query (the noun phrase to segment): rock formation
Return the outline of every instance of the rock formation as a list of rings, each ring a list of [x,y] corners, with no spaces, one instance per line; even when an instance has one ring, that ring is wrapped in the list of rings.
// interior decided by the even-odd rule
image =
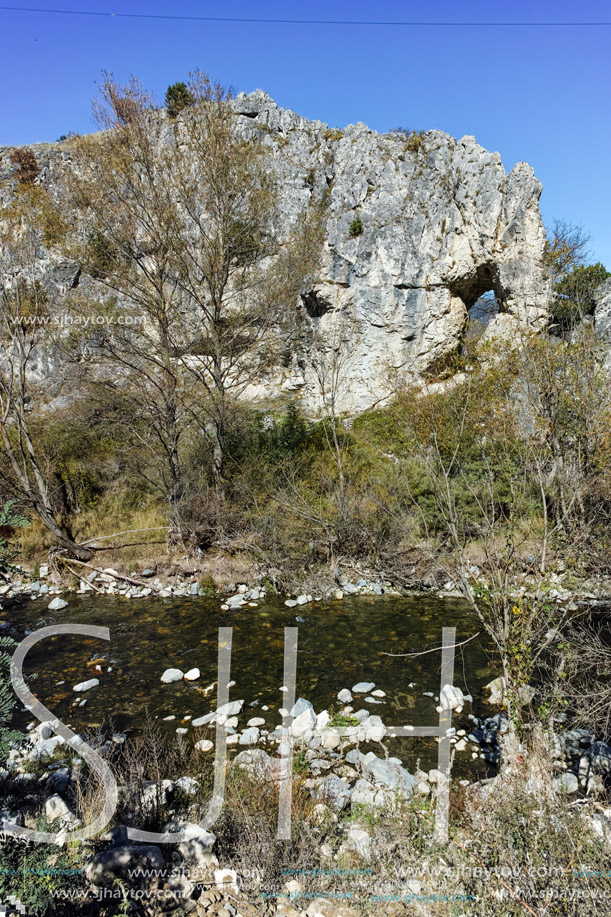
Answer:
[[[338,130],[282,109],[261,90],[234,99],[240,130],[261,140],[269,148],[280,191],[281,235],[287,232],[307,205],[326,200],[326,238],[316,280],[289,308],[297,310],[294,333],[285,367],[277,367],[254,395],[279,393],[300,399],[307,410],[314,411],[321,403],[320,365],[332,383],[338,408],[355,412],[378,402],[387,395],[390,369],[407,378],[416,378],[430,367],[437,367],[461,346],[470,311],[482,294],[493,292],[499,311],[488,324],[488,333],[512,333],[518,322],[540,327],[545,321],[551,291],[542,266],[545,234],[538,206],[541,186],[529,165],[520,162],[507,175],[499,154],[486,151],[470,135],[457,140],[440,131],[378,134],[360,123]],[[52,183],[55,169],[64,167],[69,156],[59,145],[31,146],[40,168],[40,180]],[[63,263],[52,268],[64,287],[78,280],[78,266]],[[13,168],[10,150],[0,148],[0,178],[9,176]]]

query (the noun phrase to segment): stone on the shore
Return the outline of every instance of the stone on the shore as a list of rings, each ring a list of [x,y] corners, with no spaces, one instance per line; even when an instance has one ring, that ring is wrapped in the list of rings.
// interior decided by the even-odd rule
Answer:
[[[410,795],[417,780],[403,767],[399,759],[395,758],[380,759],[371,751],[361,761],[363,772],[371,776],[375,783],[400,792],[404,795]]]
[[[322,739],[323,747],[329,749],[336,749],[341,743],[341,738],[339,730],[332,728],[325,731]]]
[[[206,752],[211,751],[214,747],[214,743],[209,740],[201,740],[195,743],[195,749],[201,752]]]
[[[484,687],[490,692],[489,701],[491,705],[497,705],[503,703],[506,691],[506,682],[504,677],[501,676],[494,679]]]
[[[239,740],[239,745],[254,745],[258,742],[260,735],[260,730],[255,726],[253,726],[244,730],[241,734]]]
[[[85,864],[84,871],[87,878],[95,885],[113,884],[117,878],[127,879],[132,870],[142,870],[161,869],[164,865],[164,857],[159,847],[151,845],[124,845],[104,850],[96,854]]]
[[[315,798],[326,799],[331,806],[337,811],[340,811],[347,806],[350,801],[352,793],[350,786],[346,780],[335,775],[329,775],[322,780],[318,786],[315,793]]]
[[[345,843],[346,848],[355,852],[363,859],[367,861],[371,858],[371,836],[364,830],[356,826],[353,826],[348,829],[347,836]]]
[[[316,725],[316,716],[313,709],[309,708],[297,715],[290,726],[293,737],[298,738],[303,737],[308,730],[312,730]]]
[[[179,778],[175,782],[175,786],[187,795],[192,795],[196,793],[198,788],[198,781],[189,776],[184,776]]]
[[[58,820],[63,823],[74,823],[77,818],[60,795],[54,794],[47,798],[45,802],[45,812],[47,819],[51,822]]]
[[[560,793],[564,795],[569,795],[578,791],[579,783],[577,776],[571,772],[567,772],[562,774],[553,781],[554,788]]]
[[[165,670],[161,677],[161,683],[168,684],[180,681],[182,680],[184,676],[183,672],[179,669],[175,668],[170,668]]]
[[[380,741],[386,735],[386,728],[379,716],[370,716],[362,725],[365,741]]]
[[[592,771],[597,774],[607,775],[611,773],[611,746],[599,741],[593,742],[585,755],[590,763]]]
[[[304,698],[299,697],[289,712],[292,717],[297,717],[305,711],[308,710],[312,711],[314,714],[314,708],[310,701]]]

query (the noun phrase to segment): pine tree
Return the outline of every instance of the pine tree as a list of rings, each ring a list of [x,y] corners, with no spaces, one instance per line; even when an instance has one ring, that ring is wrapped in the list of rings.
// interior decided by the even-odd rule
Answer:
[[[170,118],[175,118],[184,109],[193,105],[195,101],[194,96],[184,82],[177,82],[169,86],[166,92],[165,101],[167,111]]]

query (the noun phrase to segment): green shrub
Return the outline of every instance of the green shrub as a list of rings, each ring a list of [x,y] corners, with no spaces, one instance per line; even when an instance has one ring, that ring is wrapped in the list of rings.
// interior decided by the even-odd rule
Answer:
[[[349,229],[349,234],[351,238],[359,237],[363,232],[363,225],[361,217],[357,215],[350,224]]]
[[[425,137],[425,131],[412,131],[407,139],[406,148],[409,152],[417,153],[423,145]]]
[[[558,282],[555,288],[555,298],[550,311],[552,321],[561,333],[571,329],[587,315],[592,315],[596,306],[595,295],[596,288],[611,276],[601,262],[590,265],[577,267]]]
[[[169,86],[166,92],[165,103],[168,114],[170,118],[176,118],[178,114],[186,108],[191,106],[195,103],[195,98],[184,82],[179,81]]]
[[[10,749],[10,744],[23,738],[20,733],[9,728],[17,702],[9,677],[11,658],[5,650],[12,648],[16,645],[13,640],[7,637],[0,637],[0,764],[6,762]]]

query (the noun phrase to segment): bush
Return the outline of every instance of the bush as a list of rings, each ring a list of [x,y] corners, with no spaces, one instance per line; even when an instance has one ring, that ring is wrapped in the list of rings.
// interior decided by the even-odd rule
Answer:
[[[363,232],[363,225],[361,217],[357,215],[350,224],[349,229],[349,234],[351,238],[359,237]]]
[[[11,155],[11,160],[16,167],[15,176],[20,184],[25,185],[30,185],[34,183],[39,174],[39,169],[34,155],[31,150],[24,148],[16,148]]]
[[[406,148],[409,152],[417,153],[420,149],[424,141],[425,135],[425,131],[412,131],[407,139]]]
[[[555,297],[551,310],[552,322],[558,326],[558,331],[563,332],[570,330],[587,315],[592,315],[596,306],[595,295],[596,288],[611,276],[601,262],[590,265],[577,267],[559,281],[555,288]]]
[[[168,87],[165,98],[165,103],[168,114],[170,118],[176,118],[180,112],[194,104],[195,98],[184,82],[176,82]]]
[[[8,756],[11,742],[20,740],[23,736],[18,732],[8,729],[17,703],[9,677],[11,658],[4,650],[15,647],[14,641],[7,637],[0,637],[0,764],[4,763]]]

